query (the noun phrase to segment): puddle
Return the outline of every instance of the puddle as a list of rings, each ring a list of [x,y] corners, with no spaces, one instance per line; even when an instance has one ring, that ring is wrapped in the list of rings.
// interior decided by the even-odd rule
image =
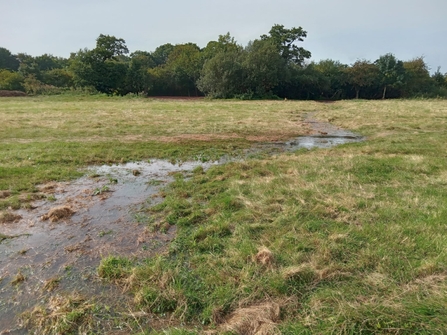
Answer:
[[[100,176],[94,178],[86,176],[71,183],[57,183],[46,185],[44,192],[49,192],[54,201],[38,201],[33,203],[35,210],[21,210],[16,212],[22,216],[21,222],[0,225],[3,235],[13,236],[23,234],[28,235],[2,241],[0,245],[0,275],[3,279],[0,283],[0,331],[14,328],[14,317],[44,298],[49,294],[41,289],[49,278],[60,278],[57,292],[69,292],[76,291],[89,296],[103,290],[104,297],[108,294],[107,287],[96,278],[96,268],[101,258],[110,255],[123,255],[140,258],[147,257],[161,251],[175,235],[175,227],[171,227],[166,233],[151,233],[147,228],[148,217],[140,212],[141,207],[162,201],[157,195],[160,188],[173,180],[172,173],[190,171],[198,166],[209,167],[214,163],[187,162],[179,165],[160,160],[153,161],[91,168],[88,174]],[[54,223],[41,218],[52,209],[60,206],[68,207],[75,213],[70,217],[66,217]],[[11,283],[19,272],[27,279],[14,287]]]
[[[308,136],[304,136],[285,142],[285,150],[290,151],[294,151],[303,148],[307,149],[320,148],[328,148],[343,144],[359,142],[364,140],[363,137],[350,131],[339,128],[329,123],[316,120],[314,114],[308,114],[304,122],[307,123],[312,133]]]
[[[199,165],[206,169],[214,165],[229,162],[228,157],[218,162],[187,162],[180,164],[175,164],[162,160],[90,168],[86,176],[69,183],[53,183],[45,186],[42,190],[47,199],[35,201],[32,205],[35,209],[16,211],[22,218],[18,223],[0,224],[0,233],[10,236],[23,235],[15,238],[0,241],[0,333],[27,334],[26,330],[14,329],[18,327],[16,317],[26,310],[56,293],[78,292],[87,296],[93,296],[99,300],[119,294],[125,305],[126,295],[121,292],[115,292],[117,288],[103,283],[97,278],[96,270],[101,258],[110,255],[124,255],[140,259],[161,252],[175,236],[175,227],[171,227],[164,233],[153,233],[147,229],[149,217],[140,210],[163,200],[158,195],[161,188],[173,180],[173,173],[191,171]],[[292,151],[300,149],[327,148],[340,144],[357,142],[363,139],[359,136],[326,123],[317,122],[311,115],[305,120],[311,128],[311,135],[297,138],[284,143],[269,143],[257,146],[247,151],[247,155],[257,152],[282,151]],[[69,209],[67,213],[73,214],[54,222],[42,219],[51,209],[64,206]],[[53,292],[45,292],[43,288],[46,282],[54,277],[60,279],[58,286]],[[16,285],[11,284],[19,273],[25,277],[24,281]]]

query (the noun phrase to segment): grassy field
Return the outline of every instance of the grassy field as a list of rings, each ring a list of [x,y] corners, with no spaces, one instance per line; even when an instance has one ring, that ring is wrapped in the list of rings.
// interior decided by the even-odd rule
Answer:
[[[166,158],[176,160],[192,159],[198,157],[202,159],[214,159],[225,153],[248,147],[252,142],[270,140],[286,139],[304,132],[298,123],[298,116],[290,113],[292,104],[278,102],[243,102],[183,101],[97,97],[59,97],[16,98],[1,98],[0,103],[0,144],[0,190],[8,189],[15,195],[25,191],[32,192],[36,184],[52,180],[62,180],[80,176],[78,168],[93,164],[112,163],[153,158]],[[20,206],[18,198],[14,197],[6,201],[0,201],[0,209],[11,206],[15,208]]]
[[[19,194],[33,191],[36,183],[77,177],[78,169],[90,164],[162,157],[172,159],[211,158],[249,146],[254,141],[289,138],[308,131],[300,122],[305,113],[317,111],[316,117],[367,136],[367,141],[323,150],[303,151],[217,166],[205,171],[197,168],[191,180],[179,176],[165,191],[165,202],[147,210],[159,227],[166,223],[178,226],[177,235],[166,254],[140,262],[111,256],[103,259],[98,268],[98,275],[133,294],[135,311],[156,315],[160,321],[153,332],[168,334],[218,333],[257,334],[447,334],[447,100],[409,101],[344,101],[328,104],[312,102],[169,101],[108,98],[66,98],[0,99],[0,190],[9,190],[13,195],[2,200],[3,206],[20,205]],[[89,329],[93,310],[85,308],[76,320],[79,329]],[[139,328],[135,317],[134,333],[150,332]]]

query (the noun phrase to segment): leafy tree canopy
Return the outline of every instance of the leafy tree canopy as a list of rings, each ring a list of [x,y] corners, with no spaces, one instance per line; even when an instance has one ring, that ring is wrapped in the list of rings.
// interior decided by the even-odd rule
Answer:
[[[104,61],[108,59],[116,58],[119,56],[124,55],[130,52],[125,44],[125,40],[114,36],[100,34],[96,41],[96,47],[94,50],[95,54],[97,55]]]
[[[174,49],[174,45],[173,45],[169,43],[161,45],[154,50],[151,55],[157,66],[162,65],[166,63],[170,54]]]
[[[302,42],[305,37],[307,37],[307,32],[300,27],[296,28],[287,29],[282,25],[275,24],[269,32],[269,35],[262,35],[261,38],[263,40],[271,40],[277,48],[281,56],[289,62],[294,63],[298,65],[302,65],[305,59],[309,59],[311,56],[311,52],[301,47],[299,47],[294,43],[298,42]]]
[[[405,86],[403,90],[404,96],[414,96],[423,94],[431,90],[432,82],[427,64],[425,62],[423,57],[417,57],[411,60],[403,62],[403,66],[405,70]]]
[[[0,69],[4,69],[13,71],[17,71],[19,67],[19,62],[17,58],[13,55],[11,53],[8,49],[1,47],[0,48]]]
[[[398,60],[393,54],[389,53],[380,57],[375,62],[379,70],[380,74],[380,78],[383,89],[382,99],[385,99],[387,87],[397,87],[403,84],[405,79],[405,69],[402,61]]]
[[[447,87],[447,72],[446,74],[442,74],[441,72],[441,68],[439,67],[438,67],[436,72],[434,73],[432,77],[435,82],[437,86],[442,87]]]
[[[241,94],[246,89],[245,84],[245,72],[243,66],[245,53],[241,50],[234,50],[226,52],[220,52],[210,59],[206,61],[203,67],[200,79],[197,81],[197,85],[200,90],[211,97],[216,98],[232,98],[237,94]]]
[[[349,84],[353,86],[356,92],[356,99],[358,99],[360,94],[360,90],[367,87],[371,86],[378,81],[378,77],[379,71],[376,65],[372,64],[370,61],[364,60],[357,60],[351,67],[347,69],[347,75],[348,75],[347,79]]]
[[[23,81],[24,79],[22,75],[16,72],[11,71],[3,69],[0,69],[0,90],[23,90]]]
[[[225,52],[236,51],[242,49],[242,47],[238,45],[233,36],[232,38],[229,32],[224,35],[219,35],[218,40],[216,41],[210,41],[207,45],[203,50],[203,54],[205,59],[209,59],[213,57],[220,52]]]
[[[129,52],[123,39],[101,34],[98,38],[96,48],[92,50],[80,50],[76,55],[72,56],[71,64],[71,68],[74,74],[74,83],[80,86],[92,86],[98,91],[109,94],[127,94],[126,81],[128,66],[123,56]]]

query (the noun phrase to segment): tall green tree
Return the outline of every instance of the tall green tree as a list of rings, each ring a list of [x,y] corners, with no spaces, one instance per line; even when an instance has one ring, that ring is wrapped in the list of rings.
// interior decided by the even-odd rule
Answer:
[[[365,60],[357,60],[352,66],[347,69],[347,81],[355,90],[355,98],[359,100],[360,92],[361,90],[372,86],[378,82],[379,70],[377,66],[369,61]]]
[[[436,86],[441,87],[447,87],[447,73],[443,74],[441,73],[441,69],[442,68],[438,67],[436,72],[432,75],[432,79],[434,80]]]
[[[213,98],[231,98],[246,91],[245,83],[246,81],[246,73],[244,70],[244,58],[245,52],[242,50],[232,50],[230,51],[220,51],[211,58],[206,61],[201,72],[201,76],[197,83],[198,88],[207,95]]]
[[[174,49],[174,45],[170,44],[171,43],[166,43],[156,48],[151,54],[152,57],[156,65],[157,67],[166,63],[169,57],[169,56]]]
[[[17,90],[22,91],[24,90],[23,83],[24,85],[24,80],[23,76],[19,73],[4,69],[0,69],[0,90]]]
[[[344,98],[346,86],[348,80],[347,75],[347,65],[343,64],[338,61],[328,59],[322,60],[314,65],[314,69],[318,71],[323,75],[320,78],[320,93],[322,98],[331,100],[336,99]]]
[[[43,54],[43,55],[35,57],[33,61],[37,66],[40,72],[41,71],[46,71],[56,69],[60,69],[67,66],[67,60],[63,58],[54,56],[49,54]]]
[[[322,73],[316,69],[314,61],[303,66],[294,65],[288,66],[288,80],[281,83],[279,88],[280,90],[277,94],[282,97],[293,99],[317,100],[321,98],[322,87],[326,85],[326,79]]]
[[[132,53],[130,57],[131,58],[127,75],[127,80],[128,88],[129,92],[136,93],[136,94],[141,93],[147,94],[152,86],[151,80],[151,76],[148,70],[155,67],[156,65],[150,53],[143,51],[137,51]]]
[[[20,64],[16,56],[12,55],[10,51],[6,48],[0,47],[0,69],[3,69],[13,71],[17,71],[19,67]]]
[[[380,74],[380,78],[381,84],[383,88],[382,95],[382,99],[386,98],[387,89],[390,87],[397,88],[403,85],[405,78],[405,69],[402,61],[398,60],[393,54],[389,53],[380,57],[375,62],[379,70]]]
[[[114,36],[100,34],[96,41],[96,47],[94,50],[94,55],[99,58],[104,62],[107,60],[116,60],[119,56],[128,54],[129,52],[124,39],[118,38]]]
[[[128,64],[123,56],[129,52],[123,39],[119,39],[113,36],[105,35],[101,34],[97,39],[96,48],[92,50],[80,50],[77,54],[73,55],[71,62],[71,68],[74,74],[74,82],[79,86],[92,86],[100,92],[108,94],[126,94],[128,91],[126,85],[126,80],[128,68]]]
[[[287,62],[291,62],[298,65],[303,65],[304,61],[311,57],[311,52],[303,48],[296,45],[296,42],[302,42],[307,35],[307,33],[302,27],[287,29],[282,25],[276,24],[270,30],[268,35],[262,35],[261,38],[263,40],[270,40],[276,47],[282,58],[284,58]]]
[[[408,61],[403,62],[403,66],[405,70],[405,84],[403,87],[403,92],[405,97],[413,97],[413,96],[429,94],[430,91],[432,91],[434,84],[430,76],[428,66],[425,62],[423,57],[418,57]]]
[[[192,95],[190,94],[198,95],[198,91],[196,85],[197,80],[199,79],[201,70],[203,66],[203,61],[200,49],[196,44],[190,43],[185,44],[176,45],[173,50],[169,55],[168,59],[164,67],[171,75],[175,84],[176,91],[177,91],[181,94]]]
[[[34,57],[25,53],[20,53],[16,55],[19,62],[19,67],[18,71],[25,77],[32,75],[39,80],[42,79],[41,72],[39,66]]]
[[[46,71],[45,70],[42,74],[42,82],[48,85],[50,85],[58,87],[69,87],[73,86],[73,76],[72,72],[65,68],[64,69],[60,68],[57,68]]]
[[[255,97],[263,97],[267,95],[271,95],[273,90],[281,81],[285,79],[287,71],[286,68],[287,64],[286,59],[281,56],[277,51],[277,45],[270,39],[264,40],[256,40],[248,44],[245,49],[246,53],[243,65],[246,75],[246,87],[253,92]]]
[[[238,45],[234,38],[228,33],[224,35],[219,35],[219,36],[217,41],[212,41],[208,42],[207,46],[203,49],[202,53],[205,60],[210,59],[217,55],[219,53],[231,52],[240,50],[243,48]]]

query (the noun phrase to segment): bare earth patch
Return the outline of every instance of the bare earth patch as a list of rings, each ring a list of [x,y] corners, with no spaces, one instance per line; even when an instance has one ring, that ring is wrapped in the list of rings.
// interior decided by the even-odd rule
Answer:
[[[16,97],[27,96],[27,94],[21,91],[14,91],[4,90],[0,90],[0,97]]]

